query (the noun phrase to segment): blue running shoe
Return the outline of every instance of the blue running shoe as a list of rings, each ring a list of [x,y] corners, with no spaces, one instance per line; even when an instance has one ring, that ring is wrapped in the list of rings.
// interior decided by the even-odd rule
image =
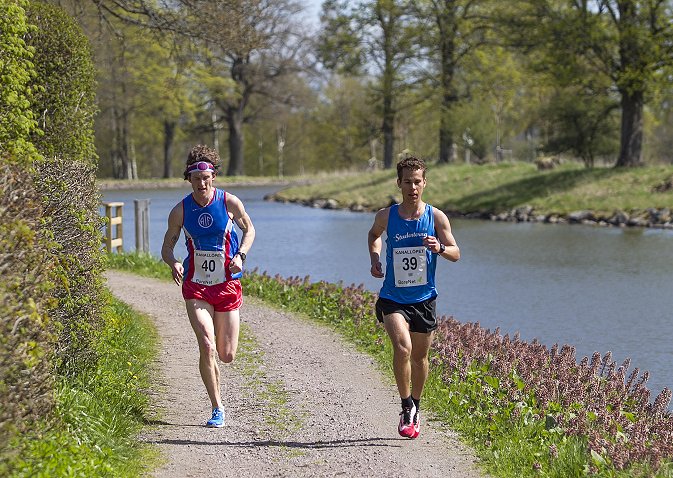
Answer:
[[[212,428],[220,428],[224,426],[224,410],[219,408],[215,408],[212,413],[212,417],[207,421],[206,426]]]

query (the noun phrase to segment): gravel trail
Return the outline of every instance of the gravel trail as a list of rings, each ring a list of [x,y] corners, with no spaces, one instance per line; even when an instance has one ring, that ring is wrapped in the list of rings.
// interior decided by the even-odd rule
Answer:
[[[226,415],[226,428],[209,430],[203,426],[210,413],[210,405],[198,371],[198,348],[186,314],[179,288],[172,283],[144,278],[116,271],[107,271],[108,287],[114,295],[138,311],[151,317],[159,332],[161,347],[152,394],[152,404],[159,418],[143,430],[141,440],[158,445],[164,461],[152,476],[163,477],[229,476],[238,478],[300,476],[323,477],[346,476],[387,477],[398,476],[475,478],[485,476],[478,468],[472,452],[458,441],[453,433],[424,418],[421,436],[415,440],[402,439],[397,433],[399,399],[394,384],[382,375],[371,358],[361,353],[328,328],[288,313],[271,308],[253,298],[245,297],[242,311],[242,341],[234,364],[220,364]]]

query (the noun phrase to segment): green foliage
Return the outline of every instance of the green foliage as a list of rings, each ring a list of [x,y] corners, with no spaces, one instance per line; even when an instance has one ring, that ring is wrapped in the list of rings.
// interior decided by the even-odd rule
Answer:
[[[29,21],[36,26],[26,37],[26,41],[35,53],[33,59],[37,75],[33,78],[32,85],[35,92],[31,107],[41,132],[33,134],[31,140],[45,157],[65,156],[71,161],[81,161],[91,164],[97,161],[93,139],[93,123],[96,110],[94,70],[87,39],[77,24],[60,7],[40,2],[31,2],[26,12]]]
[[[25,41],[25,36],[34,29],[28,24],[25,13],[25,8],[28,4],[28,0],[3,0],[0,4],[0,152],[11,152],[21,155],[25,154],[30,155],[35,150],[27,139],[29,135],[36,127],[35,117],[29,107],[34,93],[28,86],[35,74],[35,66],[32,60],[34,51]],[[9,160],[7,156],[3,161]]]
[[[40,227],[39,219],[43,213],[43,208],[31,180],[32,173],[25,163],[0,155],[0,292],[0,404],[0,476],[5,462],[11,455],[11,448],[6,445],[13,435],[24,433],[31,428],[36,420],[48,415],[52,407],[53,354],[51,323],[46,311],[53,303],[51,298],[52,284],[51,271],[54,265],[54,259],[49,253],[50,244]]]
[[[535,67],[546,70],[555,86],[573,86],[603,97],[597,101],[599,105],[615,100],[613,96],[616,90],[622,110],[620,147],[616,166],[638,166],[642,160],[643,118],[644,106],[656,89],[656,83],[667,77],[661,73],[673,65],[673,54],[666,46],[673,36],[670,5],[666,2],[600,0],[595,2],[561,2],[553,0],[517,1],[515,8],[503,8],[500,17],[507,26],[509,40],[518,47],[539,53]]]
[[[172,276],[170,268],[165,264],[149,254],[141,254],[135,253],[125,254],[110,253],[105,256],[106,268],[122,270],[136,273],[143,276],[168,280],[172,280]]]
[[[347,74],[360,74],[366,62],[366,53],[363,47],[361,38],[362,32],[358,25],[353,22],[352,12],[348,9],[348,2],[341,0],[327,0],[322,5],[320,20],[323,27],[318,42],[317,53],[321,61],[328,69]]]
[[[0,399],[0,474],[13,453],[7,444],[12,437],[27,431],[40,416],[48,415],[53,405],[52,385],[53,351],[51,323],[46,310],[53,303],[50,294],[53,284],[50,273],[54,262],[49,250],[51,245],[48,234],[40,228],[40,219],[45,212],[32,182],[34,171],[32,165],[40,158],[27,136],[35,129],[35,122],[29,106],[35,92],[28,86],[35,73],[32,60],[34,51],[23,39],[34,29],[28,24],[24,10],[28,1],[0,1],[0,272]]]
[[[315,159],[322,158],[330,158],[330,169],[335,170],[346,169],[356,167],[360,169],[367,164],[367,159],[371,158],[370,139],[377,136],[379,122],[366,86],[356,79],[345,77],[335,77],[324,87],[325,102],[319,103],[313,111],[315,122],[310,125],[310,140],[317,150],[313,160],[313,169],[325,169],[324,159],[322,165],[316,163]]]
[[[31,137],[39,150],[46,158],[36,163],[35,188],[41,196],[44,212],[39,228],[53,240],[49,251],[58,262],[52,272],[55,287],[52,292],[55,302],[49,311],[58,340],[56,355],[61,372],[91,366],[95,358],[90,346],[98,325],[101,284],[100,230],[102,223],[98,214],[99,196],[95,182],[96,158],[93,139],[93,123],[95,86],[88,42],[75,22],[58,7],[40,2],[33,2],[27,10],[28,19],[38,27],[27,37],[35,53],[37,75],[33,80],[34,89],[39,91],[32,106],[35,115],[40,117],[41,134]]]
[[[609,97],[590,94],[584,94],[582,89],[567,88],[560,91],[550,100],[544,115],[551,123],[549,140],[543,147],[546,153],[557,154],[569,152],[576,157],[581,158],[587,167],[593,167],[597,157],[615,157],[619,149],[618,124],[618,119],[616,114],[617,104]]]
[[[99,357],[95,368],[87,372],[81,372],[58,380],[56,395],[56,417],[54,421],[42,419],[30,432],[15,438],[11,445],[16,452],[5,469],[4,476],[21,477],[84,476],[139,476],[151,466],[154,454],[152,450],[138,445],[136,435],[147,420],[148,398],[144,392],[150,383],[151,365],[157,350],[157,335],[150,320],[133,312],[129,307],[105,294],[106,305],[103,311],[103,327],[93,346]]]
[[[58,333],[57,355],[59,371],[63,374],[74,373],[94,365],[96,358],[91,345],[99,327],[102,284],[102,255],[100,250],[102,221],[98,212],[100,197],[95,182],[95,167],[90,164],[57,158],[53,158],[38,163],[39,190],[44,205],[45,217],[41,226],[50,234],[54,242],[51,251],[58,263],[53,275],[56,286],[52,293],[57,302],[50,312]]]

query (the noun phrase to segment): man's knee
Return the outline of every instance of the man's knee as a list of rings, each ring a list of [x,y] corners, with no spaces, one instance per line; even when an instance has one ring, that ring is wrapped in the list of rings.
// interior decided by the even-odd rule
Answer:
[[[214,341],[209,339],[206,335],[199,340],[201,355],[210,358],[215,358],[217,355],[216,345]]]
[[[233,351],[222,351],[218,353],[219,355],[219,359],[224,363],[232,363],[235,357],[235,352]]]
[[[426,365],[428,362],[428,357],[427,353],[421,355],[417,355],[412,353],[411,356],[411,361],[414,366],[422,367]]]
[[[412,351],[411,344],[406,343],[402,342],[393,343],[393,350],[396,357],[401,358],[408,360],[412,356]]]

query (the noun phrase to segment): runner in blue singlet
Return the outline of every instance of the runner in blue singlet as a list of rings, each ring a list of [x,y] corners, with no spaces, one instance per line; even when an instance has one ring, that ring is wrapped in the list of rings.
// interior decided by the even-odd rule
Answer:
[[[188,155],[184,177],[191,183],[192,192],[173,208],[169,215],[168,226],[162,248],[162,258],[171,268],[174,281],[181,285],[190,323],[196,335],[200,353],[199,369],[211,402],[213,416],[205,423],[209,427],[224,427],[224,412],[220,389],[220,371],[216,358],[226,363],[233,362],[237,350],[240,321],[239,310],[242,303],[242,293],[240,281],[244,261],[255,237],[254,227],[239,198],[222,190],[214,188],[213,181],[221,160],[214,150],[200,145],[194,147]],[[174,257],[174,249],[182,230],[185,234],[188,256],[182,264]],[[241,229],[242,235],[240,242],[233,223]]]
[[[422,160],[410,156],[397,164],[398,185],[402,195],[402,202],[378,211],[368,237],[372,276],[385,279],[376,304],[376,314],[379,321],[383,323],[393,345],[393,368],[402,403],[398,431],[402,437],[417,438],[420,432],[420,400],[429,369],[428,354],[437,325],[435,306],[437,291],[435,285],[435,272],[437,257],[442,257],[453,262],[459,260],[460,252],[452,233],[449,220],[443,212],[423,202],[422,197],[426,182],[426,166]],[[381,236],[386,232],[386,270],[384,275],[381,261],[382,243]]]

